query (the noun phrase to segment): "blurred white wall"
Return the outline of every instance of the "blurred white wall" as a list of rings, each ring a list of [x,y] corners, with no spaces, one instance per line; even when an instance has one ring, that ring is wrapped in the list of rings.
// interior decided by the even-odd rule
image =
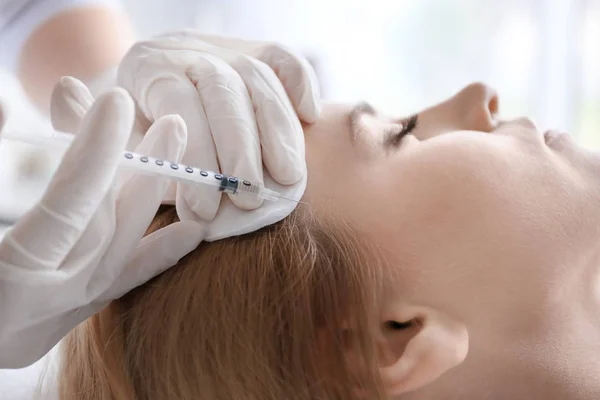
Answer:
[[[12,221],[25,212],[42,194],[53,171],[60,160],[60,155],[51,150],[37,149],[25,144],[20,143],[0,141],[0,238],[5,231],[6,222]],[[49,133],[51,128],[49,122],[39,114],[29,103],[16,79],[6,71],[0,70],[0,101],[3,105],[8,120],[5,126],[6,131]]]
[[[600,148],[600,0],[417,0],[255,0],[189,1],[189,8],[175,8],[160,0],[124,0],[125,6],[135,18],[138,31],[144,36],[179,27],[194,27],[207,32],[253,38],[276,40],[291,45],[317,61],[326,98],[344,101],[368,100],[387,111],[401,114],[410,113],[448,96],[473,80],[483,80],[499,90],[503,115],[507,117],[530,115],[543,127],[563,129],[575,134],[587,146]]]
[[[401,115],[411,113],[451,95],[472,80],[482,80],[497,88],[500,94],[501,112],[505,117],[532,116],[542,128],[552,127],[570,131],[584,146],[600,147],[600,0],[396,0],[123,0],[124,7],[131,16],[140,38],[179,28],[193,27],[205,32],[259,39],[276,40],[296,48],[314,61],[321,79],[324,97],[331,100],[350,101],[365,99],[387,112]],[[0,100],[9,101],[12,111],[11,124],[26,129],[47,129],[45,122],[28,109],[14,81],[0,72]],[[19,162],[30,149],[6,150],[0,144],[0,190],[3,194],[2,173],[18,180]],[[0,214],[8,206],[0,203]],[[48,168],[55,164],[49,156]],[[36,179],[32,187],[40,186]],[[26,202],[18,201],[20,208]],[[25,198],[20,194],[14,198]]]

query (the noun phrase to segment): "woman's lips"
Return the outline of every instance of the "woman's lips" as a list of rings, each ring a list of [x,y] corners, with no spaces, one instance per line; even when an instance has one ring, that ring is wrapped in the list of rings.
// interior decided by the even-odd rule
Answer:
[[[557,148],[561,146],[561,144],[570,139],[570,135],[565,132],[556,130],[547,130],[543,135],[546,145],[553,148]]]

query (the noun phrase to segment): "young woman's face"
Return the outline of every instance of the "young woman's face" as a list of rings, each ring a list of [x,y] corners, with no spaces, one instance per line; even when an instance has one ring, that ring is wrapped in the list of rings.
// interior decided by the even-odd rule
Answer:
[[[507,329],[506,321],[519,322],[514,312],[528,309],[527,303],[539,305],[540,299],[550,299],[564,291],[565,280],[572,279],[569,265],[590,256],[600,237],[600,158],[576,145],[568,135],[544,136],[529,119],[496,120],[498,98],[492,89],[482,84],[472,84],[445,102],[425,110],[415,118],[396,119],[381,115],[367,105],[351,106],[325,105],[320,122],[305,128],[309,183],[305,197],[315,210],[349,219],[374,237],[396,267],[398,295],[406,302],[435,306],[461,318],[470,319],[476,310],[484,310],[491,318],[500,317]]]

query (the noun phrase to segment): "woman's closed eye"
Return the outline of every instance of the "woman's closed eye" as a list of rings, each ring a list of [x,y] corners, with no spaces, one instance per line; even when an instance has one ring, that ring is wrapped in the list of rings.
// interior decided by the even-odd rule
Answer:
[[[391,148],[398,147],[401,143],[403,138],[407,135],[412,133],[417,126],[418,122],[418,114],[416,114],[402,121],[399,130],[397,128],[389,132],[385,141],[385,146]]]

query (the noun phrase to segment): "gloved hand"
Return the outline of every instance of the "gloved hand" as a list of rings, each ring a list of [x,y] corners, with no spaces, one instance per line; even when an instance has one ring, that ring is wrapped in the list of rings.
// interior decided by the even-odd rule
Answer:
[[[141,112],[138,120],[145,119],[147,124],[169,114],[179,114],[187,124],[189,141],[181,163],[264,183],[266,173],[279,185],[301,185],[306,173],[303,131],[300,122],[314,123],[319,115],[319,88],[314,72],[306,60],[277,44],[256,42],[202,35],[194,31],[188,30],[164,35],[135,44],[124,57],[118,71],[118,84],[130,92]],[[178,185],[176,202],[179,218],[186,219],[212,221],[219,209],[221,194],[203,186]],[[249,197],[229,197],[232,202],[240,209],[253,210],[262,205],[262,200]],[[279,217],[268,219],[265,223],[271,223],[292,211],[295,206],[291,202],[286,209],[269,212]],[[249,230],[249,228],[234,232],[239,234]],[[303,193],[304,185],[297,192]],[[137,125],[144,126],[139,120]]]
[[[41,357],[75,326],[99,310],[109,302],[165,270],[198,245],[204,236],[203,229],[193,222],[186,221],[171,225],[140,240],[155,214],[170,182],[163,178],[140,176],[119,186],[115,184],[117,166],[133,126],[135,115],[134,102],[123,89],[114,89],[99,97],[80,124],[77,135],[40,202],[17,223],[0,244],[0,368],[17,368],[29,365]],[[187,132],[184,122],[178,116],[163,116],[151,126],[137,151],[154,157],[177,161],[181,159],[185,148]],[[61,107],[53,107],[54,119],[67,119],[75,113],[76,102],[63,99],[62,104],[71,104],[61,117]]]

